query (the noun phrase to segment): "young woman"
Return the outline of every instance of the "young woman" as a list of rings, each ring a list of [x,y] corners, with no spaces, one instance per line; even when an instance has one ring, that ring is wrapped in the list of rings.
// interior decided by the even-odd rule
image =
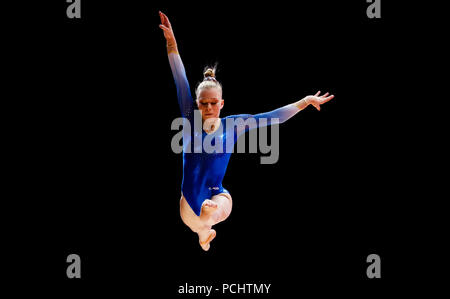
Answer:
[[[237,141],[238,137],[244,133],[259,126],[274,124],[269,122],[273,118],[278,119],[277,124],[282,123],[311,104],[319,111],[320,106],[335,97],[327,93],[321,96],[319,91],[313,96],[307,96],[301,100],[270,112],[253,115],[246,114],[230,116],[220,119],[220,112],[224,105],[221,84],[215,79],[215,69],[207,69],[204,75],[204,80],[200,83],[195,92],[196,96],[196,104],[201,113],[203,128],[201,133],[183,133],[183,172],[182,191],[180,203],[180,212],[182,220],[194,232],[198,234],[200,246],[206,251],[210,248],[210,243],[216,235],[216,231],[211,227],[224,220],[230,215],[232,208],[232,199],[230,193],[221,185],[231,153],[226,151],[209,153],[196,150],[189,150],[195,138],[201,138],[202,142],[207,137],[213,136],[222,140],[222,144],[226,145],[226,138],[233,138],[233,142]],[[176,85],[178,101],[183,118],[193,126],[194,120],[194,102],[191,96],[190,89],[183,64],[180,57],[171,24],[165,14],[159,12],[161,22],[159,26],[163,31],[166,42],[168,56],[170,65]],[[248,122],[248,126],[234,127],[232,136],[228,136],[226,119],[233,120],[239,118],[245,121],[253,118],[256,122]],[[264,119],[269,121],[259,124],[259,120]],[[221,126],[220,135],[214,135]]]

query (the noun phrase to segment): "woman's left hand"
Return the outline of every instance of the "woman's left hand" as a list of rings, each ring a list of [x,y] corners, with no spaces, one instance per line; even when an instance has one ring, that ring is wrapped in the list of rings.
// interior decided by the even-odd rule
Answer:
[[[328,91],[325,95],[319,96],[320,95],[320,91],[319,91],[313,96],[306,96],[304,99],[307,104],[309,104],[313,105],[316,109],[320,111],[320,105],[321,105],[329,101],[334,98],[334,95],[327,96],[329,95]]]

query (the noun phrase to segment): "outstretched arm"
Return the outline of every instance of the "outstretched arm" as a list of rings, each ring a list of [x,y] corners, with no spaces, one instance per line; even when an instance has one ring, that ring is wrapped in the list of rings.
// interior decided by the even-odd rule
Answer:
[[[292,117],[300,111],[304,109],[309,105],[313,105],[316,109],[320,111],[320,105],[325,103],[331,100],[335,96],[327,93],[321,96],[320,95],[320,91],[314,95],[307,96],[300,100],[296,102],[282,107],[269,112],[262,113],[253,115],[247,114],[236,115],[230,116],[227,118],[242,119],[245,123],[245,125],[239,126],[237,128],[237,137],[244,133],[255,128],[270,125],[280,124],[286,121]],[[253,119],[256,121],[249,121]],[[265,121],[260,121],[263,119]]]
[[[292,117],[300,111],[304,109],[309,105],[313,105],[316,109],[320,111],[320,105],[325,103],[332,99],[334,95],[329,96],[329,93],[323,94],[325,95],[320,96],[320,90],[313,96],[307,96],[300,100],[294,103],[277,109],[269,112],[265,113],[258,114],[253,117],[258,118],[262,117],[267,118],[277,118],[280,120],[276,123],[282,123]]]
[[[177,93],[178,101],[180,108],[182,116],[189,119],[193,118],[193,100],[191,95],[189,83],[187,79],[185,69],[178,51],[176,40],[173,32],[171,24],[167,16],[164,13],[160,12],[159,13],[161,19],[161,23],[159,26],[163,31],[166,42],[167,51],[170,65],[177,89]]]

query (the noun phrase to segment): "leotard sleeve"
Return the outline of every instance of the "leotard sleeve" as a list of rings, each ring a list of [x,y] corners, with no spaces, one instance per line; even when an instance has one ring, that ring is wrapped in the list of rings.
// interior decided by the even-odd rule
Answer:
[[[253,115],[251,114],[244,114],[228,116],[227,118],[233,118],[235,121],[240,118],[245,122],[245,126],[236,126],[237,138],[244,133],[253,129],[266,126],[280,124],[286,121],[292,117],[300,111],[295,104],[290,104],[269,112],[262,113]]]
[[[185,69],[180,56],[177,52],[171,51],[168,55],[170,65],[175,82],[177,91],[177,95],[179,106],[181,111],[181,115],[189,120],[193,119],[193,100],[191,95],[189,83],[187,79]]]

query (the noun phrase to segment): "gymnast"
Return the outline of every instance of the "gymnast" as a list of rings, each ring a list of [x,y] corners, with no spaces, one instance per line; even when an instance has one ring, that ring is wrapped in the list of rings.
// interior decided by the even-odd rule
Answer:
[[[270,112],[253,115],[243,114],[219,118],[224,102],[222,98],[222,87],[215,77],[215,68],[208,68],[204,73],[204,79],[195,90],[196,98],[195,102],[201,114],[203,128],[200,133],[190,132],[189,134],[183,133],[183,177],[181,189],[180,214],[183,222],[194,232],[198,234],[200,246],[206,251],[210,249],[210,242],[216,237],[216,232],[211,226],[223,221],[230,215],[232,208],[232,199],[230,193],[221,185],[231,154],[225,151],[221,152],[206,153],[202,151],[186,150],[191,147],[193,138],[200,137],[194,134],[201,134],[202,141],[207,136],[215,133],[222,126],[221,134],[216,138],[222,138],[222,144],[226,144],[227,130],[223,129],[227,125],[226,119],[239,119],[247,120],[253,117],[256,121],[242,127],[233,128],[233,143],[237,141],[238,137],[248,131],[262,126],[282,123],[311,104],[320,112],[320,105],[330,101],[334,96],[327,93],[321,96],[319,91],[313,96],[307,96],[296,102],[277,109]],[[159,26],[162,30],[165,38],[169,62],[176,86],[178,101],[183,119],[193,125],[194,113],[194,105],[184,67],[178,51],[177,45],[171,24],[165,13],[159,12],[161,22]],[[268,121],[259,125],[259,120],[263,118]]]

